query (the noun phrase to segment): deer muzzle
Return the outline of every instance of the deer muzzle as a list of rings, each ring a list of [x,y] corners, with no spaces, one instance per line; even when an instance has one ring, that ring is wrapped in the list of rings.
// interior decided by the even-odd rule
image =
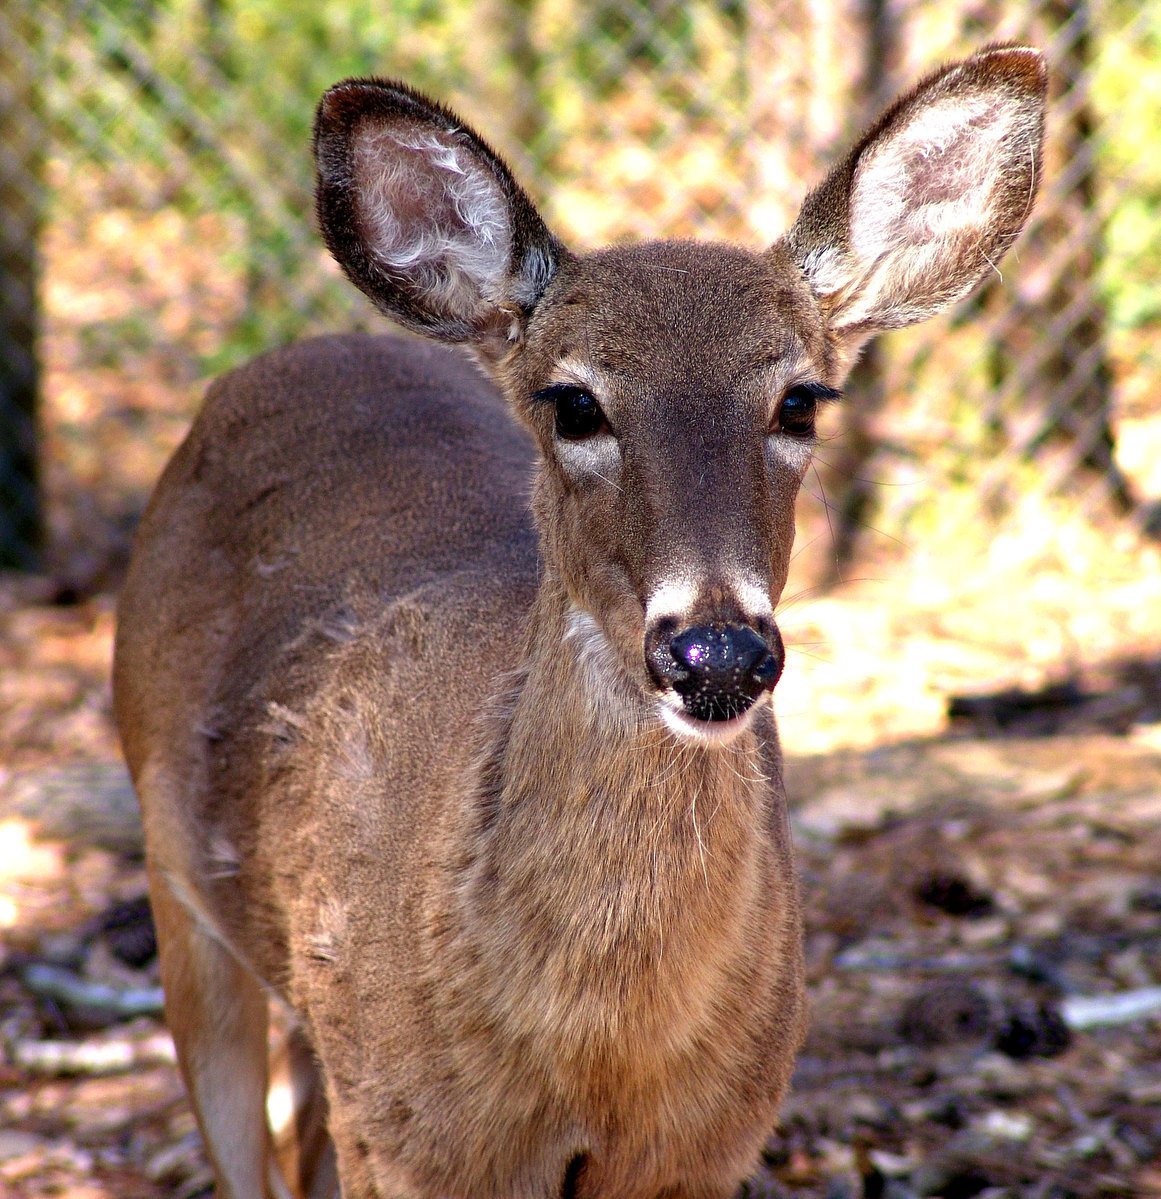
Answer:
[[[784,647],[778,630],[772,623],[765,634],[746,624],[706,623],[679,629],[664,621],[646,637],[646,665],[655,684],[661,692],[673,691],[680,697],[683,713],[692,720],[709,723],[733,720],[745,713],[762,695],[773,690],[784,666]]]

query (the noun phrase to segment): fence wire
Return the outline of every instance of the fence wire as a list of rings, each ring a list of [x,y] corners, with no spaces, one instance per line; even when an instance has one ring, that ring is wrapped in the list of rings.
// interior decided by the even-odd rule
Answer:
[[[1047,49],[1053,72],[1046,172],[1034,222],[998,277],[948,318],[885,338],[856,369],[837,435],[821,454],[839,570],[868,524],[904,535],[955,492],[972,518],[1003,522],[1028,490],[1066,495],[1094,517],[1150,522],[1161,486],[1157,330],[1161,314],[1161,7],[1128,0],[1035,0],[1022,7],[986,0],[407,0],[379,6],[366,0],[8,0],[0,14],[0,490],[5,564],[29,562],[38,524],[32,400],[39,382],[42,463],[58,535],[96,514],[126,525],[160,458],[178,436],[208,375],[257,351],[312,331],[377,322],[324,256],[312,219],[309,129],[314,101],[325,86],[346,74],[399,76],[451,103],[498,145],[563,236],[581,244],[638,236],[722,236],[758,246],[780,234],[827,163],[892,94],[936,63],[994,40],[1026,39]]]

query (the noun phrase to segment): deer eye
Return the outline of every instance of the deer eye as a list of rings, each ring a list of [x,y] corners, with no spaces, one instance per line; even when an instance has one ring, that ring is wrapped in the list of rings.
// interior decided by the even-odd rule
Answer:
[[[554,404],[556,434],[566,440],[580,440],[591,437],[603,431],[610,431],[607,419],[599,404],[593,396],[583,388],[569,384],[556,384],[538,391],[533,398]]]
[[[780,432],[796,437],[810,437],[814,435],[817,412],[820,402],[838,399],[840,395],[839,391],[821,384],[810,383],[794,386],[787,392],[778,408],[774,431]]]

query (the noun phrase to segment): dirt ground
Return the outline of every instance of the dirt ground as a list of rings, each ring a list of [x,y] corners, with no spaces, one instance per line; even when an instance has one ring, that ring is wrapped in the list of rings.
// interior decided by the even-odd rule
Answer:
[[[753,1194],[820,1196],[994,1195],[1065,1196],[1161,1194],[1161,788],[1161,660],[1146,680],[1117,690],[1091,682],[1091,697],[1078,703],[1008,696],[937,735],[791,758],[789,781],[805,896],[812,1027],[790,1097]],[[0,1005],[0,1196],[188,1196],[202,1193],[208,1179],[156,1008],[156,965],[143,897],[135,807],[116,757],[105,682],[113,608],[106,594],[64,609],[10,596],[0,621],[5,662],[2,743],[11,768],[0,781],[0,915],[4,928]],[[1100,998],[1153,997],[1135,1018]],[[1003,734],[980,735],[980,723],[1005,719],[1005,704],[1018,713]],[[1027,726],[1054,719],[1060,731]]]
[[[1095,524],[1059,503],[1030,497],[999,532],[946,531],[923,546],[870,546],[857,581],[823,595],[809,591],[809,547],[779,613],[791,657],[777,696],[805,901],[812,1026],[786,1107],[749,1194],[782,1198],[1161,1196],[1161,554],[1123,527]],[[0,579],[0,1196],[142,1199],[207,1194],[208,1174],[159,1015],[155,950],[145,905],[137,812],[118,757],[107,686],[116,591],[134,518],[200,387],[195,360],[142,341],[131,363],[122,354],[133,312],[147,312],[168,335],[198,337],[232,302],[207,228],[203,258],[160,216],[146,236],[130,236],[116,211],[89,228],[56,227],[50,239],[45,430],[55,552],[45,576]],[[105,279],[137,279],[131,302]],[[808,548],[818,521],[804,501]],[[135,246],[166,262],[160,273]]]

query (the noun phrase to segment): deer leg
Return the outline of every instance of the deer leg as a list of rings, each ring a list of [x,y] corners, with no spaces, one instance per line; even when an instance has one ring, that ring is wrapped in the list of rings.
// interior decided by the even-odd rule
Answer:
[[[272,1161],[266,1118],[268,1008],[266,996],[254,976],[177,901],[165,879],[155,873],[151,881],[151,900],[159,932],[161,970],[167,1019],[192,1105],[218,1184],[219,1199],[279,1199],[288,1193]]]
[[[291,1028],[271,1058],[271,1095],[278,1101],[279,1117],[269,1106],[277,1155],[285,1177],[291,1180],[297,1193],[305,1199],[331,1199],[339,1193],[334,1149],[327,1127],[327,1106],[324,1086],[311,1044],[300,1028]]]

